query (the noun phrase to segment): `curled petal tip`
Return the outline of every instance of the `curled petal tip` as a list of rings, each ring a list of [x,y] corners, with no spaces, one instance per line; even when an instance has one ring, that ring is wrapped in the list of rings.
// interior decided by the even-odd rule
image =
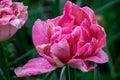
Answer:
[[[90,61],[101,64],[108,62],[108,57],[107,53],[106,53],[102,50],[100,50],[96,55],[89,57],[84,60],[89,61]]]

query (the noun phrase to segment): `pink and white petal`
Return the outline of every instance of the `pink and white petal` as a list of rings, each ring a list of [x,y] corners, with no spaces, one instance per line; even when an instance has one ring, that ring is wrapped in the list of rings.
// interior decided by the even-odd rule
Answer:
[[[92,32],[90,32],[92,37],[96,38],[98,41],[97,46],[95,47],[99,48],[103,48],[105,46],[106,42],[106,34],[104,30],[101,26],[96,24],[92,24],[90,27],[90,31]]]
[[[88,7],[83,7],[82,9],[89,17],[89,19],[92,24],[96,24],[97,22],[97,21],[94,11]]]
[[[22,77],[35,75],[49,72],[56,69],[56,66],[52,65],[44,58],[35,58],[30,60],[29,59],[28,63],[26,63],[23,67],[19,67],[15,69],[15,73],[17,76],[18,77]]]
[[[90,43],[86,43],[86,44],[81,47],[82,48],[77,49],[76,55],[74,57],[84,58],[88,56],[92,55],[93,48]]]
[[[69,25],[69,27],[73,28],[77,25],[78,27],[84,19],[87,19],[90,23],[89,16],[82,10],[83,9],[69,1],[67,1],[64,7],[64,10],[63,15],[60,20],[59,23],[60,26],[64,27]]]
[[[84,18],[89,19],[87,15],[80,7],[69,1],[68,0],[64,7],[64,12],[63,16],[66,18],[64,19],[63,20],[67,19],[65,20],[67,21],[71,21],[72,24],[77,25],[79,26],[83,20]]]
[[[87,29],[85,30],[89,32],[90,25],[91,25],[89,21],[86,19],[85,19],[81,22],[80,27],[81,27],[85,29]]]
[[[51,19],[49,19],[45,22],[54,24],[54,26],[58,26],[60,20],[62,16],[58,16],[58,17]]]
[[[41,53],[39,54],[44,57],[50,64],[56,65],[56,64],[51,54],[48,55]]]
[[[62,33],[62,28],[59,26],[58,26],[54,28],[52,32],[51,39],[50,37],[50,41],[53,45],[54,42],[56,42],[60,41]]]
[[[100,50],[96,55],[86,58],[85,61],[90,61],[101,64],[104,63],[108,62],[108,57],[107,53],[106,53],[102,50]]]
[[[92,66],[86,65],[86,63],[81,59],[71,59],[67,64],[71,66],[73,68],[79,69],[80,70],[84,72],[87,72],[95,68],[97,65],[95,64]]]
[[[88,14],[81,8],[75,4],[70,2],[71,1],[67,1],[67,2],[65,6],[65,7],[68,6],[70,6],[71,11],[69,11],[69,14],[73,17],[74,21],[73,19],[74,23],[74,25],[78,25],[79,26],[84,19],[88,19],[86,20],[90,21],[89,18]],[[66,14],[68,14],[67,12]],[[66,9],[67,9],[67,8],[66,7]]]
[[[0,26],[0,41],[3,41],[8,39],[14,35],[17,31],[18,29],[8,24],[9,25],[4,26]]]
[[[34,45],[37,46],[43,44],[47,44],[49,42],[50,32],[50,27],[46,22],[42,21],[39,19],[34,23],[32,30],[32,37]]]
[[[11,9],[6,7],[5,8],[1,8],[0,11],[0,18],[1,16],[0,21],[0,28],[1,26],[1,25],[5,25],[9,24],[9,22],[12,18],[16,17],[11,13],[13,13]]]
[[[12,1],[10,0],[1,0],[4,1]]]
[[[73,17],[74,15],[74,20],[75,18],[74,23],[74,24],[79,26],[81,23],[85,18],[88,19],[89,19],[87,14],[78,6],[72,3],[72,8],[71,6],[72,11],[70,13]]]
[[[71,53],[72,51],[71,56],[74,56],[76,54],[77,48],[77,43],[79,39],[80,33],[80,27],[79,26],[75,27],[75,28],[72,32],[70,36],[66,36],[69,38],[67,39],[69,43],[71,50],[70,48]],[[71,43],[72,43],[72,44],[71,45]]]
[[[70,59],[70,50],[69,45],[67,41],[67,40],[64,39],[58,42],[59,43],[54,43],[51,47],[50,51],[51,53],[52,54],[59,58],[61,61],[66,62]]]
[[[62,14],[61,18],[59,22],[59,26],[64,27],[68,26],[67,27],[69,26],[66,25],[70,25],[69,28],[70,26],[71,28],[74,21],[74,15],[73,17],[70,13],[72,10],[72,5],[74,4],[69,1],[67,1],[64,7],[63,16]],[[70,22],[71,24],[71,25],[69,24]]]
[[[0,5],[4,5],[1,7],[6,6],[10,6],[12,4],[12,0],[2,0],[1,2],[0,0]]]
[[[82,26],[80,29],[80,35],[77,45],[77,49],[81,48],[83,45],[86,45],[84,44],[90,41],[90,35]]]

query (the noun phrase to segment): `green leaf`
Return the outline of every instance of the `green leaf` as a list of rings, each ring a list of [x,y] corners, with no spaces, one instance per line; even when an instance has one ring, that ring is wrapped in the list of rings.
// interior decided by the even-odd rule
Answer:
[[[53,74],[53,70],[52,72],[46,74],[45,78],[42,80],[49,80],[50,79],[52,74]]]
[[[58,80],[58,78],[56,74],[57,74],[56,71],[52,71],[52,72],[47,73],[44,79],[42,80]]]
[[[120,1],[120,0],[115,0],[111,1],[103,6],[96,10],[95,9],[95,13],[97,13],[101,12],[107,8],[111,6]]]
[[[0,80],[2,79],[3,80],[7,80],[1,68],[0,69]]]
[[[116,73],[113,67],[114,66],[112,56],[111,58],[111,54],[109,50],[108,46],[107,44],[105,48],[104,48],[107,53],[108,53],[109,59],[108,65],[110,72],[110,74],[113,80],[116,80]]]
[[[7,59],[6,61],[4,50],[2,44],[0,42],[0,63],[1,75],[3,75],[4,80],[10,80],[9,73],[7,65]],[[4,78],[5,75],[6,78]]]
[[[97,66],[94,70],[94,80],[101,80],[100,77],[100,73],[98,68]]]
[[[35,48],[32,49],[21,56],[17,58],[17,59],[12,62],[11,61],[8,65],[10,66],[17,63],[31,54],[35,52]]]

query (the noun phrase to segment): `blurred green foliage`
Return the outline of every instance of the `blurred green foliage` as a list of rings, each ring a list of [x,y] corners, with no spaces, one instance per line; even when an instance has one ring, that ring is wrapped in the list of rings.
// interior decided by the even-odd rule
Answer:
[[[29,7],[28,8],[29,17],[26,23],[22,29],[21,29],[10,39],[1,43],[0,46],[0,80],[59,80],[58,77],[60,77],[60,80],[65,80],[64,71],[65,71],[65,67],[64,66],[61,72],[61,69],[57,69],[57,70],[50,73],[34,76],[30,77],[20,78],[16,78],[15,74],[14,73],[14,68],[21,65],[25,64],[28,60],[32,58],[37,57],[37,54],[34,48],[34,46],[32,42],[32,38],[31,34],[32,30],[32,27],[35,21],[39,18],[43,20],[50,19],[62,14],[63,5],[65,4],[66,0],[12,0],[22,2]],[[75,74],[76,80],[98,80],[96,77],[97,75],[98,76],[102,79],[100,80],[120,80],[120,36],[120,0],[70,0],[75,3],[79,6],[83,7],[84,6],[88,6],[94,10],[96,14],[99,24],[104,27],[107,34],[107,44],[105,48],[103,49],[108,53],[109,57],[109,62],[105,64],[98,65],[99,69],[100,73],[100,76],[98,71],[98,69],[96,69],[87,73],[86,73],[76,70],[76,76]],[[94,77],[94,73],[96,73],[96,74]]]

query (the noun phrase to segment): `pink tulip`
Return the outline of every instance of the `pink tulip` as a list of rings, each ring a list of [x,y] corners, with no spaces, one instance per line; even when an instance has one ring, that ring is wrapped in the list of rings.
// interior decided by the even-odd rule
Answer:
[[[85,72],[87,72],[93,69],[97,66],[97,63],[100,64],[108,62],[108,58],[107,54],[101,49],[105,46],[106,42],[106,34],[104,30],[101,26],[97,24],[97,21],[94,13],[90,8],[86,7],[81,8],[74,4],[69,1],[67,1],[67,2],[65,5],[63,15],[58,17],[57,18],[48,20],[44,22],[39,19],[35,22],[33,26],[32,33],[33,42],[38,53],[44,57],[39,57],[31,60],[26,64],[22,67],[18,67],[15,71],[17,77],[21,77],[34,75],[44,73],[49,72],[56,69],[58,67],[62,67],[66,64],[71,66],[72,68],[76,68]],[[92,65],[88,63],[93,62],[94,64]]]
[[[16,33],[16,31],[22,27],[26,21],[28,17],[27,8],[27,6],[24,6],[23,3],[17,2],[13,2],[10,0],[2,0],[0,3],[0,41],[3,41],[10,38],[11,37]]]

